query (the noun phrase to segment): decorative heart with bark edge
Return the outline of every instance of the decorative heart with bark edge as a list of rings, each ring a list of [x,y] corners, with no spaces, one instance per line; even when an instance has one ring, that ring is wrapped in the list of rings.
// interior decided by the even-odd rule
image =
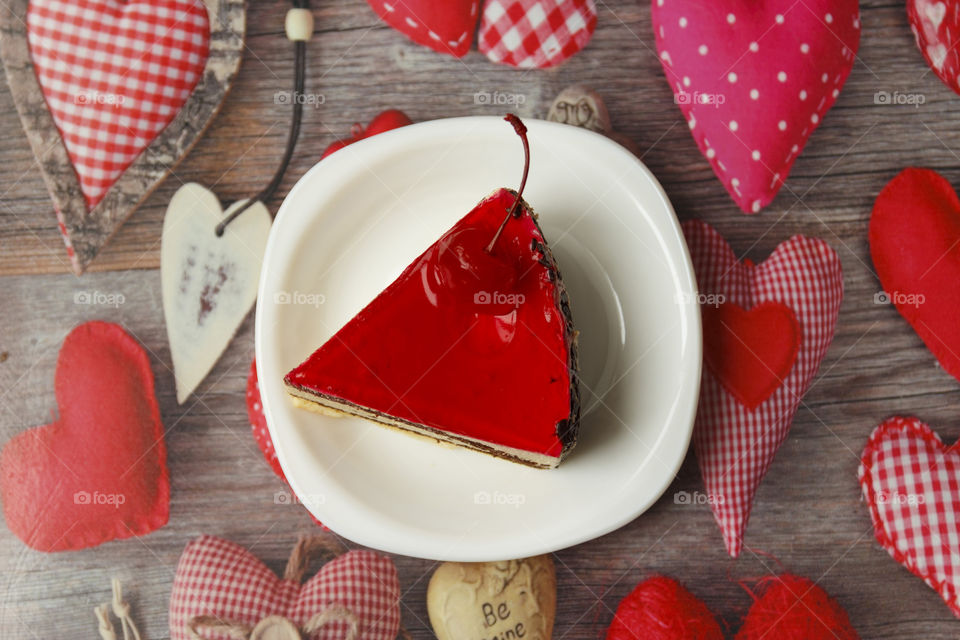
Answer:
[[[909,168],[903,170],[885,186],[876,199],[870,219],[869,240],[871,257],[879,279],[886,295],[935,356],[945,371],[960,381],[960,289],[957,285],[960,280],[960,200],[947,180],[930,169]]]
[[[758,3],[745,0],[726,0],[705,10],[699,0],[652,0],[652,17],[658,52],[664,72],[700,150],[737,205],[746,213],[756,213],[772,201],[811,134],[835,101],[853,65],[860,34],[858,0],[815,0],[797,3],[790,0],[768,0]]]
[[[895,416],[880,424],[871,435],[862,454],[859,476],[863,497],[867,504],[878,542],[897,561],[939,593],[956,617],[960,617],[960,552],[956,545],[956,536],[960,526],[960,457],[957,443],[947,447],[931,428],[916,418]]]
[[[204,638],[246,637],[257,638],[295,638],[306,637],[331,640],[355,637],[365,640],[395,640],[400,627],[400,591],[396,568],[389,557],[366,550],[342,552],[324,537],[302,538],[292,552],[282,579],[244,547],[214,536],[204,535],[188,543],[178,562],[170,597],[169,618],[171,640],[196,640],[198,634]],[[336,556],[304,583],[311,557],[321,552]],[[302,635],[298,632],[308,627],[313,630]],[[356,636],[349,634],[355,625]]]
[[[916,43],[928,65],[944,83],[948,87],[955,92],[960,93],[960,53],[956,50],[960,43],[957,37],[960,24],[960,4],[955,0],[907,0],[907,14]]]
[[[185,0],[111,0],[82,6],[63,0],[15,0],[0,5],[0,53],[17,110],[51,196],[74,271],[81,273],[115,231],[187,153],[220,108],[240,64],[244,44],[245,12],[243,0],[204,0],[203,5]],[[200,67],[190,61],[202,53],[206,60]],[[206,55],[208,41],[216,43],[214,55]],[[122,115],[130,128],[116,125]],[[203,15],[195,12],[198,5],[206,9]],[[158,64],[163,72],[158,76],[153,70]],[[90,142],[90,128],[97,139]]]
[[[710,365],[710,355],[702,378],[699,405],[694,431],[694,448],[713,512],[722,532],[728,553],[735,558],[739,553],[754,494],[784,439],[804,394],[808,390],[833,337],[843,293],[842,268],[837,254],[822,240],[797,235],[779,245],[763,263],[739,262],[730,246],[710,225],[690,220],[682,225],[697,277],[701,299],[709,306],[735,305],[746,311],[772,304],[790,309],[800,332],[794,361],[779,385],[752,410],[730,392]],[[750,347],[752,358],[741,359],[751,370],[739,373],[748,378],[752,373],[765,379],[784,370],[781,362],[760,360],[761,355],[783,356],[782,351]],[[779,338],[756,333],[757,325],[732,323],[724,329],[737,331],[726,339],[727,344],[761,345]],[[705,322],[705,353],[716,353],[724,346],[712,344],[715,334]],[[777,323],[766,326],[768,331],[777,329]],[[708,322],[713,312],[703,313]],[[745,451],[742,443],[753,443]]]
[[[175,377],[178,403],[182,404],[206,376],[223,353],[256,300],[260,269],[272,220],[265,206],[257,201],[227,227],[221,237],[215,234],[216,225],[234,210],[244,205],[247,201],[239,201],[224,212],[217,197],[205,187],[190,182],[179,189],[169,203],[164,220],[161,250],[161,281],[163,306]]]
[[[60,416],[50,424],[31,428],[12,438],[0,453],[0,490],[7,527],[29,546],[40,551],[74,550],[94,546],[110,540],[144,535],[166,524],[169,511],[169,485],[163,427],[154,390],[154,378],[144,349],[118,325],[93,321],[74,328],[64,340],[58,357],[54,386]]]

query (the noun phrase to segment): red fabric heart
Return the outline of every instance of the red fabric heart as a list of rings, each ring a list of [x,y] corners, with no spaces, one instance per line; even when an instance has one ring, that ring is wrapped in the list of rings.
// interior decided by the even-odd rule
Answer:
[[[960,93],[960,52],[956,51],[960,41],[957,27],[960,22],[960,3],[954,0],[907,0],[907,12],[916,43],[927,63],[930,67],[946,85],[955,92]]]
[[[204,3],[188,0],[30,0],[27,18],[28,43],[37,78],[76,172],[89,207],[95,206],[129,165],[175,117],[201,77],[209,51],[209,18]]]
[[[478,47],[491,61],[521,68],[544,68],[558,65],[585,47],[592,37],[597,21],[597,12],[594,0],[487,0],[483,10],[478,39]]]
[[[748,311],[733,303],[703,307],[704,359],[707,366],[723,387],[749,409],[753,410],[771,395],[783,382],[791,370],[796,359],[800,335],[795,316],[789,307],[781,303],[769,302],[754,307]]]
[[[723,640],[723,633],[712,613],[705,604],[674,579],[663,576],[654,576],[642,582],[620,602],[617,608],[614,619],[607,631],[606,640]]]
[[[658,52],[666,76],[698,146],[735,202],[746,213],[755,213],[772,201],[806,142],[835,101],[851,69],[859,42],[860,29],[858,0],[812,0],[798,3],[791,0],[725,0],[704,5],[700,0],[652,0],[652,18]]]
[[[148,358],[141,346],[115,324],[92,322],[77,326],[65,339],[58,357],[54,386],[60,417],[50,424],[31,428],[10,440],[0,453],[0,490],[7,527],[30,547],[43,551],[72,550],[95,546],[106,541],[147,534],[167,523],[169,510],[169,485],[163,427],[154,391],[154,380]]]
[[[701,383],[700,398],[694,433],[694,446],[712,509],[723,534],[728,553],[734,557],[739,554],[755,491],[787,434],[798,405],[811,384],[834,334],[843,291],[842,270],[838,256],[824,241],[796,236],[779,245],[765,262],[756,265],[748,261],[739,262],[729,245],[713,228],[703,222],[687,221],[683,226],[697,277],[701,298],[706,305],[734,305],[747,309],[781,304],[792,312],[799,334],[795,358],[789,373],[768,397],[752,409],[727,389],[708,364]],[[726,342],[705,345],[705,353],[715,361],[723,361],[729,357],[724,349]],[[737,379],[749,373],[737,372],[728,375]],[[712,341],[716,332],[704,334],[705,340]]]
[[[439,52],[462,58],[470,50],[478,16],[479,0],[447,0],[440,2],[429,0],[367,0],[372,9],[383,21],[415,42]]]
[[[825,591],[809,579],[787,574],[764,579],[759,586],[760,596],[755,601],[735,638],[741,640],[858,640],[859,636],[850,623],[847,612]]]
[[[280,615],[300,626],[332,605],[344,607],[359,619],[359,638],[366,640],[395,640],[400,624],[400,591],[396,568],[388,557],[366,550],[348,552],[327,563],[311,578],[301,585],[296,579],[281,579],[245,548],[221,538],[205,535],[188,543],[178,563],[171,593],[169,615],[171,640],[190,640],[187,624],[196,616],[212,616],[251,627],[267,616]],[[337,620],[312,635],[311,639],[338,640],[347,637],[348,624]],[[205,637],[220,639],[236,637],[228,634],[208,632]]]
[[[321,159],[355,142],[393,129],[412,124],[411,120],[401,111],[396,109],[389,109],[380,113],[363,129],[359,124],[355,124],[352,130],[350,138],[336,141],[330,144],[322,154]]]
[[[892,557],[938,592],[956,617],[960,617],[960,555],[957,548],[957,535],[960,530],[960,452],[956,443],[947,447],[930,427],[913,417],[891,417],[876,428],[863,451],[859,473],[860,485],[871,516],[877,540]]]
[[[960,380],[960,250],[960,201],[948,181],[932,170],[909,168],[904,170],[886,185],[875,201],[870,222],[869,237],[871,256],[885,294],[879,294],[878,301],[893,303],[949,374]]]

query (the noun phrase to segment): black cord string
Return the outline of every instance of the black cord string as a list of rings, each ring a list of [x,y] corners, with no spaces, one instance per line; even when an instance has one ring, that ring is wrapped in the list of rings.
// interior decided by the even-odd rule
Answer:
[[[301,126],[303,110],[303,94],[305,89],[306,73],[306,41],[295,41],[295,69],[294,92],[292,97],[293,111],[291,124],[285,150],[280,164],[273,177],[266,187],[240,207],[233,211],[216,226],[215,232],[218,237],[222,236],[226,226],[250,207],[257,202],[265,202],[271,198],[281,183],[284,175],[290,164],[298,139]],[[309,0],[293,0],[293,7],[305,9],[309,7]]]

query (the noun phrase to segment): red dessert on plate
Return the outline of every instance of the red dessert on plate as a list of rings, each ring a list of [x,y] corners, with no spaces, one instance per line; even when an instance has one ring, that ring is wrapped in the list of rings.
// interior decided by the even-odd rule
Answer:
[[[322,346],[284,378],[287,391],[299,406],[319,411],[358,416],[399,429],[537,467],[554,468],[576,443],[579,421],[576,338],[567,297],[558,268],[532,210],[517,192],[500,188],[488,196],[407,267],[400,276]],[[523,140],[529,158],[524,125],[508,115]]]

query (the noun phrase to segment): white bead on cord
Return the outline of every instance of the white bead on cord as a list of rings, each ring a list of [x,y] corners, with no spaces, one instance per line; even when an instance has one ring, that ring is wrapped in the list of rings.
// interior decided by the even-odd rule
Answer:
[[[314,28],[314,19],[311,10],[306,8],[293,8],[287,11],[285,19],[285,27],[286,37],[292,41],[307,41],[311,38]]]

